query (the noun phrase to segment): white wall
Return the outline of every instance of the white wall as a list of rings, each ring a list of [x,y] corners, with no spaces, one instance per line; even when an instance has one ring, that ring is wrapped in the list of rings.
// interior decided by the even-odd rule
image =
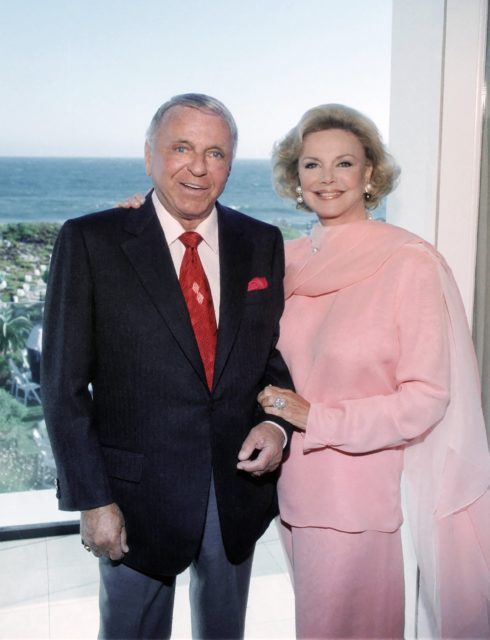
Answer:
[[[478,221],[481,151],[485,80],[486,36],[486,24],[488,5],[486,0],[447,0],[447,7],[443,90],[438,223],[437,230],[437,246],[453,270],[461,291],[471,327],[474,299],[477,225]]]
[[[390,126],[389,146],[402,168],[401,184],[388,201],[387,220],[413,231],[436,245],[452,268],[461,291],[470,322],[472,317],[477,228],[485,53],[487,0],[393,0],[393,29]]]
[[[389,148],[402,168],[401,180],[398,187],[388,200],[387,209],[387,220],[408,229],[433,243],[436,239],[439,179],[440,129],[445,10],[445,0],[393,0],[391,95]]]

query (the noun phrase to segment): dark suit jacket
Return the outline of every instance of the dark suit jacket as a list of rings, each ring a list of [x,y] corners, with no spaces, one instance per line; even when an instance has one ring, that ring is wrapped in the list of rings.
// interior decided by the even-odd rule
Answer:
[[[236,470],[237,454],[250,429],[265,417],[256,401],[257,392],[270,383],[293,388],[287,368],[275,347],[283,304],[283,241],[278,229],[217,204],[218,216],[221,286],[221,306],[213,391],[207,389],[203,366],[168,247],[150,198],[139,211],[110,210],[67,221],[61,231],[53,253],[44,315],[43,392],[45,415],[58,468],[58,495],[61,510],[84,510],[116,502],[125,515],[130,551],[123,562],[148,574],[173,575],[187,567],[198,549],[213,472],[224,545],[230,560],[237,563],[246,557],[277,512],[276,473],[256,478]],[[247,292],[247,284],[255,277],[267,277],[268,288]],[[94,395],[86,388],[91,382]]]

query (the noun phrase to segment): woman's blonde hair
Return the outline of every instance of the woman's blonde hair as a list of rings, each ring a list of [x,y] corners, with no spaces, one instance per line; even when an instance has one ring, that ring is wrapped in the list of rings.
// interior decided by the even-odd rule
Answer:
[[[299,122],[282,140],[275,144],[272,156],[272,165],[274,188],[280,196],[296,200],[297,194],[296,189],[299,184],[298,169],[298,160],[301,153],[304,138],[310,133],[332,129],[339,129],[351,132],[358,138],[364,149],[367,161],[372,167],[369,198],[365,198],[365,207],[372,210],[379,204],[380,200],[395,188],[400,171],[393,158],[386,150],[376,125],[366,116],[354,109],[340,104],[327,104],[312,108],[303,115]],[[311,210],[303,203],[297,206],[307,211]]]

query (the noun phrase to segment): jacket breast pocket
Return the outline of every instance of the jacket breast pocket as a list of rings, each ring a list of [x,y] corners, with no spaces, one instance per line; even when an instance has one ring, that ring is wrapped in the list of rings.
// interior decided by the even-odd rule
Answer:
[[[102,449],[108,475],[111,477],[135,483],[140,483],[143,469],[144,456],[143,454],[127,451],[105,446],[102,446]]]

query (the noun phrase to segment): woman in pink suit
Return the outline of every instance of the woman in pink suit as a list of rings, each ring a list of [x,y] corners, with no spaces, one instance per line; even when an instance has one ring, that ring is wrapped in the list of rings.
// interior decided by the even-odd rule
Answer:
[[[421,595],[433,618],[434,634],[441,637],[490,638],[489,617],[490,463],[480,404],[477,368],[463,306],[449,268],[432,246],[405,230],[371,219],[368,213],[393,187],[399,172],[372,122],[357,111],[340,105],[325,105],[310,110],[275,148],[273,163],[276,188],[280,195],[297,199],[298,206],[316,213],[319,221],[310,236],[288,243],[286,250],[285,309],[281,325],[280,349],[291,371],[297,392],[267,386],[258,399],[269,414],[282,416],[297,427],[278,485],[282,536],[291,566],[296,602],[297,635],[301,638],[403,638],[404,625],[404,589],[400,527],[402,523],[400,480],[404,471],[412,531],[421,573]]]

